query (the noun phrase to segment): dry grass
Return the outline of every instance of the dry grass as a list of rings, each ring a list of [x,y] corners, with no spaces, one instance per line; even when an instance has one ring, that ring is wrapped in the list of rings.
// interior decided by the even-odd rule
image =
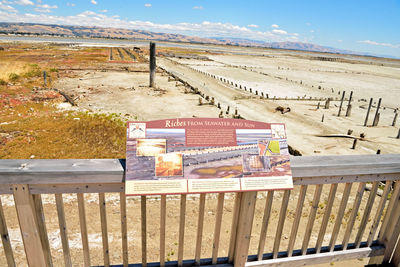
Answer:
[[[66,61],[73,66],[77,64],[88,65],[107,61],[107,49],[99,48],[86,48],[66,51],[56,46],[38,45],[34,47],[27,45],[22,44],[9,46],[5,51],[0,51],[0,71],[3,82],[0,82],[0,159],[49,158],[125,158],[125,124],[115,115],[103,115],[78,112],[61,112],[53,106],[64,98],[53,90],[32,90],[43,85],[43,71],[47,72],[48,81],[47,86],[51,87],[51,81],[55,81],[60,76],[69,75],[65,72],[59,72],[57,68],[64,67]]]

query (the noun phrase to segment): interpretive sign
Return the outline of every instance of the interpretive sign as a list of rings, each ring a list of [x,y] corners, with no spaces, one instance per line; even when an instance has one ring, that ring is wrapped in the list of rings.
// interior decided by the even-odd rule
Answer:
[[[128,122],[127,135],[126,170],[126,195],[170,194],[195,193],[252,191],[284,189],[292,189],[293,185],[285,127],[284,123],[271,123],[234,119],[196,118],[188,118],[184,119],[172,119],[141,122]]]

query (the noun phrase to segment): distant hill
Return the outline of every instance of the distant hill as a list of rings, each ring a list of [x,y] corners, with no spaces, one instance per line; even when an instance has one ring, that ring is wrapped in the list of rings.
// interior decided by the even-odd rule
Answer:
[[[70,37],[107,38],[133,39],[178,42],[213,44],[272,48],[298,50],[320,52],[360,55],[377,56],[369,53],[363,53],[322,46],[310,43],[294,42],[266,42],[241,38],[219,37],[212,37],[206,38],[168,33],[157,33],[149,31],[117,28],[108,28],[85,26],[52,25],[48,24],[24,23],[12,23],[0,22],[0,34],[18,34],[41,35],[46,35]]]

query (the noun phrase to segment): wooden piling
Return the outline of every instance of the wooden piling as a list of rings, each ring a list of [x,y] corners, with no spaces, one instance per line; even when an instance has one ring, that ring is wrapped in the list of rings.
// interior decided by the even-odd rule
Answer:
[[[396,138],[399,139],[400,139],[400,129],[399,127],[398,133]]]
[[[397,111],[394,116],[393,123],[392,121],[392,126],[395,126],[396,124],[397,119],[398,115]]]
[[[320,107],[320,102],[318,102],[317,107],[318,110]]]
[[[154,87],[155,86],[155,82],[156,64],[156,47],[155,43],[151,42],[150,43],[150,87]]]
[[[366,116],[364,124],[364,126],[367,126],[368,119],[369,115],[373,100],[373,98],[370,98],[370,100]]]
[[[359,139],[354,139],[352,147],[352,149],[355,149],[356,148],[357,140]]]
[[[344,99],[345,95],[345,91],[343,91],[341,99],[341,102],[339,108],[338,115],[337,116],[339,117],[341,112],[342,106]]]
[[[327,100],[326,98],[325,107],[323,108],[328,109],[330,108],[330,98],[328,98]]]
[[[45,70],[43,73],[44,86],[46,89],[47,85],[47,74]]]
[[[382,98],[379,98],[377,107],[375,115],[373,122],[373,126],[377,126],[379,122],[379,111],[381,103]]]
[[[322,114],[322,117],[321,122],[324,122],[324,114]]]
[[[353,91],[351,91],[350,94],[349,100],[346,113],[346,117],[352,116],[351,115],[351,111],[352,107],[351,103],[352,99]]]

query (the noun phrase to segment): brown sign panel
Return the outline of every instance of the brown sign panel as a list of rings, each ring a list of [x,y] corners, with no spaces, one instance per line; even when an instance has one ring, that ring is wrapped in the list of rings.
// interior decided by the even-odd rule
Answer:
[[[128,121],[127,130],[126,195],[170,194],[224,192],[255,191],[285,189],[292,189],[293,187],[285,125],[281,123],[270,123],[233,119],[197,118],[182,118],[141,122],[143,121]]]

